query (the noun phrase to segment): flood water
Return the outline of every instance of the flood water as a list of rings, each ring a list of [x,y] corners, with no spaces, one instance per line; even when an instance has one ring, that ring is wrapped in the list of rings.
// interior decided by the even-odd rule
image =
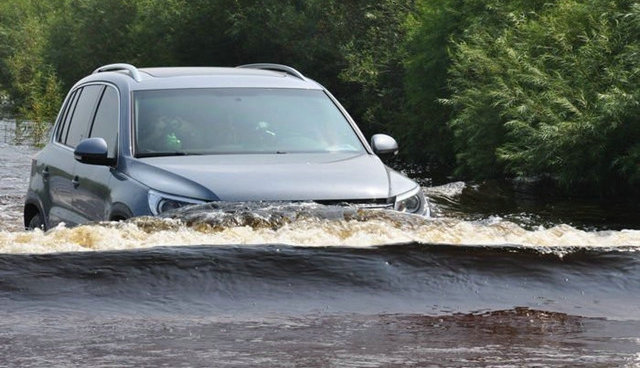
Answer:
[[[433,218],[303,203],[211,204],[182,210],[163,218],[141,218],[122,223],[105,223],[30,232],[22,231],[22,203],[34,148],[0,145],[0,366],[212,366],[399,367],[446,366],[537,367],[541,366],[640,367],[640,222],[637,204],[534,195],[518,186],[453,183],[423,188],[433,204]]]

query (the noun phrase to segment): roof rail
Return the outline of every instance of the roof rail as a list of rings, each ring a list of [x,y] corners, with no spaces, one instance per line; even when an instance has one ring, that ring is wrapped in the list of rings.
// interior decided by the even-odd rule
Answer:
[[[116,71],[123,70],[128,71],[130,75],[135,81],[140,82],[141,80],[141,76],[138,70],[135,66],[129,64],[123,63],[118,63],[114,64],[110,64],[102,66],[94,70],[92,74],[109,71]]]
[[[291,67],[285,65],[269,63],[256,63],[252,64],[249,64],[237,66],[237,68],[242,68],[261,69],[279,71],[284,72],[288,74],[296,77],[302,80],[306,80],[302,73]]]

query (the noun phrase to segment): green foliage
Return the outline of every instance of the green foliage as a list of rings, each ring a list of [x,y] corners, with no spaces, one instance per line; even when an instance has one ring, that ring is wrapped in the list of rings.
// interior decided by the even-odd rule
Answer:
[[[410,0],[388,0],[373,2],[369,0],[346,2],[335,0],[267,0],[258,2],[251,0],[141,0],[133,2],[122,0],[69,0],[36,2],[32,0],[0,0],[9,8],[18,4],[21,11],[0,20],[10,34],[16,37],[37,37],[38,46],[28,57],[42,61],[33,69],[51,70],[60,80],[65,91],[79,79],[100,65],[115,62],[126,62],[141,66],[182,65],[236,65],[255,62],[272,62],[292,65],[331,89],[345,104],[365,129],[375,132],[392,130],[403,100],[401,47],[406,16],[412,9]],[[28,34],[27,28],[14,29],[12,23],[15,18],[38,24],[40,32]],[[16,105],[30,109],[20,92],[13,88],[14,78],[3,84],[12,87],[10,93]],[[16,48],[3,53],[0,48],[0,62],[6,62],[22,51]]]
[[[374,2],[362,0],[347,2],[332,0],[289,1],[269,0],[259,2],[251,1],[219,1],[189,2],[188,12],[184,13],[184,30],[181,34],[177,54],[187,56],[191,59],[178,62],[211,65],[235,65],[264,60],[293,66],[332,90],[355,116],[366,131],[373,132],[391,128],[402,101],[402,61],[401,45],[404,19],[411,10],[410,1],[387,0]],[[204,29],[212,31],[194,37]]]
[[[406,57],[403,43],[407,33],[406,18],[415,11],[412,1],[400,1],[388,0],[374,2],[362,1],[346,6],[342,14],[348,14],[344,22],[350,25],[351,33],[347,35],[339,50],[344,57],[346,65],[339,74],[340,79],[357,87],[357,92],[347,96],[357,98],[358,106],[350,107],[360,118],[360,124],[365,131],[371,134],[385,132],[398,136],[401,142],[408,143],[403,134],[406,130],[405,116],[402,112],[405,93],[403,86],[404,70],[403,61]]]
[[[25,1],[20,3],[21,7],[11,7],[9,2],[0,4],[3,16],[0,31],[5,37],[3,46],[3,83],[10,86],[9,91],[16,102],[16,112],[19,119],[25,119],[33,122],[31,134],[32,141],[36,144],[42,143],[48,130],[55,118],[62,99],[60,84],[55,71],[43,58],[43,50],[46,46],[44,35],[47,29],[47,21],[39,17],[24,16],[30,12],[35,12],[47,9],[38,3]],[[12,18],[10,29],[4,17]]]
[[[74,83],[99,66],[110,63],[121,62],[135,62],[129,28],[135,16],[135,3],[124,0],[65,0],[59,2],[55,10],[48,14],[49,25],[46,36],[46,47],[43,51],[45,58],[63,78],[65,89],[69,89]]]
[[[518,176],[550,175],[568,188],[579,186],[605,193],[616,189],[622,180],[629,186],[637,185],[639,174],[638,155],[640,94],[638,89],[640,73],[639,4],[628,2],[589,1],[562,1],[545,7],[538,12],[504,13],[499,33],[479,31],[467,34],[455,44],[452,54],[454,62],[449,73],[453,94],[447,101],[455,108],[455,114],[449,125],[455,133],[459,170],[477,177],[498,175],[502,172]]]
[[[341,100],[367,134],[386,132],[397,136],[406,160],[435,163],[465,177],[544,176],[554,178],[568,188],[579,186],[605,193],[623,185],[634,189],[640,182],[640,37],[640,3],[628,0],[376,0],[283,0],[0,0],[0,96],[9,96],[15,114],[38,124],[34,134],[41,137],[54,119],[63,95],[76,81],[102,64],[125,61],[139,66],[183,65],[236,65],[255,62],[272,62],[292,65],[330,89]]]
[[[451,62],[447,50],[450,40],[464,28],[462,22],[466,19],[457,9],[464,2],[453,0],[424,0],[418,3],[417,12],[409,16],[405,25],[408,35],[404,45],[407,56],[404,60],[405,72],[404,82],[407,98],[403,109],[407,126],[401,136],[402,140],[409,143],[409,151],[414,159],[438,161],[442,165],[450,165],[453,161],[452,133],[446,123],[449,119],[451,112],[449,107],[438,102],[441,99],[449,97],[446,72]]]

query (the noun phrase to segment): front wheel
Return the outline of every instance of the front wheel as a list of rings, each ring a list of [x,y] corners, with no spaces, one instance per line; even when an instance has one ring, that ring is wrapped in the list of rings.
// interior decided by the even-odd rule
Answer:
[[[45,231],[45,227],[43,219],[40,213],[36,213],[30,220],[27,226],[27,230],[32,230],[38,228]]]

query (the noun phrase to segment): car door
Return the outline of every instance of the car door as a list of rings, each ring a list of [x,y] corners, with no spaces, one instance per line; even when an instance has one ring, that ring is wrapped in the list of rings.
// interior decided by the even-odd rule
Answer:
[[[71,183],[74,163],[73,157],[70,157],[68,149],[64,144],[64,141],[69,124],[77,103],[82,87],[71,92],[68,97],[57,128],[54,134],[54,143],[46,146],[42,153],[39,155],[37,170],[42,178],[43,184],[43,194],[42,198],[45,214],[49,220],[49,226],[52,227],[65,220],[66,208],[71,207],[72,187]]]
[[[78,142],[87,136],[98,99],[104,89],[104,85],[89,85],[78,88],[74,92],[69,107],[65,113],[64,121],[56,132],[54,143],[47,155],[47,160],[44,166],[42,174],[46,181],[45,190],[51,203],[48,215],[49,221],[49,226],[54,226],[61,222],[73,225],[83,222],[83,218],[74,207],[74,198],[77,193],[77,179],[74,175],[76,164],[73,152]]]
[[[75,167],[75,176],[77,183],[73,204],[78,216],[82,217],[84,221],[96,221],[107,220],[111,194],[109,184],[114,168],[109,166],[85,164],[78,162]],[[110,158],[116,158],[117,152],[117,142],[119,119],[119,97],[116,88],[110,85],[106,85],[100,96],[95,114],[90,126],[88,136],[89,138],[100,137],[106,141]]]

